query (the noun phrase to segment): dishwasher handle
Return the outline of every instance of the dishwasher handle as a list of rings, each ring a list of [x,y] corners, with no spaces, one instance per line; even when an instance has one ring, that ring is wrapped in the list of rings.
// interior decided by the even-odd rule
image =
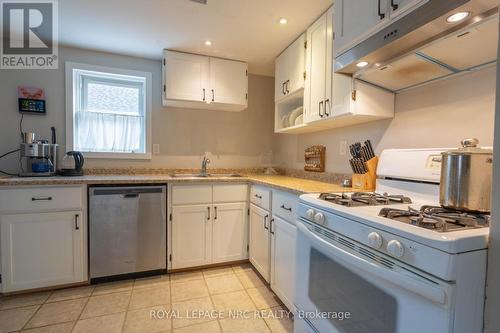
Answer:
[[[160,186],[154,186],[150,187],[126,187],[122,188],[118,187],[98,187],[92,188],[91,195],[94,196],[115,195],[119,195],[125,198],[133,198],[137,197],[141,194],[159,193],[163,193],[164,188]]]

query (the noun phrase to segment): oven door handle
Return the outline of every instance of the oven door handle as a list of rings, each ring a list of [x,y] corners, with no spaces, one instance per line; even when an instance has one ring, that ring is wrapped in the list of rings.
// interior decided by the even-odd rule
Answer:
[[[353,266],[362,271],[368,275],[374,275],[382,279],[425,298],[436,303],[442,304],[446,304],[446,294],[443,289],[418,280],[407,275],[398,273],[381,267],[364,259],[350,253],[326,241],[312,232],[300,221],[296,226],[316,247],[342,263],[346,267]]]

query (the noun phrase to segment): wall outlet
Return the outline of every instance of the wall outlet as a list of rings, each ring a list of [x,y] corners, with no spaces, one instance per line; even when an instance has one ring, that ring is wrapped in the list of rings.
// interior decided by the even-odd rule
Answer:
[[[339,150],[339,154],[343,156],[346,155],[347,151],[347,141],[340,141]]]
[[[160,154],[160,144],[153,144],[153,154]]]

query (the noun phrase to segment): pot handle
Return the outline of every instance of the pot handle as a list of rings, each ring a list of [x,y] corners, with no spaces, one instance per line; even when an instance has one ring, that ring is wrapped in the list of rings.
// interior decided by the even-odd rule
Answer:
[[[463,148],[474,148],[478,146],[479,142],[479,140],[475,138],[466,138],[461,141],[461,144]]]

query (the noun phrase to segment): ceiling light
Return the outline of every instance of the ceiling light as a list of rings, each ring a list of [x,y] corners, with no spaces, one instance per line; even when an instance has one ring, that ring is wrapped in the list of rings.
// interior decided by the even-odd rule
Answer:
[[[283,25],[286,24],[287,24],[287,19],[285,18],[280,18],[279,21],[279,23]]]
[[[451,15],[445,20],[449,23],[456,23],[461,21],[468,17],[470,14],[470,12],[458,12],[456,13]]]
[[[358,63],[355,65],[359,68],[362,68],[367,66],[369,63],[365,61],[362,61]]]
[[[205,43],[206,46],[211,46],[212,44],[213,43],[209,40],[205,41]]]

